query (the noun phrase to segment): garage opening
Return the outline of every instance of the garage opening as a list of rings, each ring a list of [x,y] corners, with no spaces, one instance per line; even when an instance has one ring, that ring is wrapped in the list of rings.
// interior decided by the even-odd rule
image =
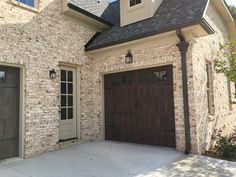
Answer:
[[[20,70],[19,68],[0,66],[0,160],[19,156],[19,113],[20,85]]]
[[[164,66],[152,68],[105,75],[104,78],[105,100],[105,136],[106,140],[112,140],[146,144],[170,147],[176,147],[175,128],[174,105],[173,82],[173,72],[172,65]]]

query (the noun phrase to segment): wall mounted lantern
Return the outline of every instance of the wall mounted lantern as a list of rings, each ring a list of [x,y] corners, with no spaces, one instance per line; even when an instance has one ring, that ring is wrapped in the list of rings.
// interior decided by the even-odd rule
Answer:
[[[125,63],[132,63],[133,61],[133,56],[130,49],[129,49],[125,57]]]
[[[55,79],[57,75],[56,76],[56,71],[53,69],[49,71],[50,80],[51,79]]]

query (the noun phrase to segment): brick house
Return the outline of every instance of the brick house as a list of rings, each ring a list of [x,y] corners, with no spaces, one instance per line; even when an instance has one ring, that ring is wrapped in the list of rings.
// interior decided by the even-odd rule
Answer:
[[[236,125],[236,107],[231,103],[234,86],[223,75],[217,74],[214,69],[214,61],[219,50],[219,44],[228,38],[235,39],[236,33],[233,19],[224,0],[154,0],[150,1],[136,0],[122,0],[108,3],[104,0],[0,0],[0,155],[0,159],[15,157],[30,158],[39,154],[61,148],[74,143],[82,143],[92,141],[113,140],[173,147],[180,151],[187,152],[202,153],[211,146],[211,136],[215,129],[226,127],[226,133],[231,131]]]

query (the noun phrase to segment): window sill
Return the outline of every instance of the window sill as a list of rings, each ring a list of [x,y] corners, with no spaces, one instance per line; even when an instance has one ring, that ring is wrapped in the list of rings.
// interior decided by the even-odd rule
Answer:
[[[39,9],[34,7],[29,6],[15,0],[10,0],[9,2],[14,5],[20,8],[30,11],[35,13],[39,13]]]

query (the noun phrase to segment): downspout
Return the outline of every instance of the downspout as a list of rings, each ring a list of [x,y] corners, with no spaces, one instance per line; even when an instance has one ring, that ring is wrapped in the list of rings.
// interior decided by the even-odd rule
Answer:
[[[189,45],[189,44],[185,39],[181,31],[181,29],[177,29],[176,32],[177,35],[180,41],[177,45],[181,54],[182,75],[182,82],[183,100],[184,115],[185,133],[185,143],[186,145],[185,150],[185,154],[189,154],[191,150],[191,145],[190,130],[189,111],[189,105],[188,90],[188,86],[187,67],[187,53]]]

